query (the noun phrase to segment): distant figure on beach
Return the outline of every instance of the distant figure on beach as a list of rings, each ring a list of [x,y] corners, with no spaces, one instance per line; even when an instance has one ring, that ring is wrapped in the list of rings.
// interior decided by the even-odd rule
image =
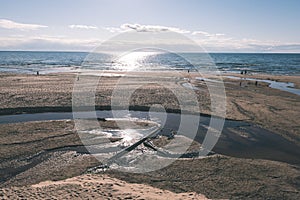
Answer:
[[[241,72],[242,76],[244,72],[242,70]]]
[[[188,69],[188,74],[190,71],[190,69]]]
[[[244,74],[247,74],[247,70],[245,70]]]
[[[36,75],[37,73],[37,77],[39,75],[39,71],[37,71]]]
[[[258,81],[256,81],[255,84],[255,86],[258,86]]]

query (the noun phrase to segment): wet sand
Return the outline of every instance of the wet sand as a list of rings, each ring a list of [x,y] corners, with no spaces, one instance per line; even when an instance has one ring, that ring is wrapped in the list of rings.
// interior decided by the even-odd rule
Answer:
[[[99,182],[91,183],[81,176],[89,169],[102,164],[82,148],[82,142],[73,128],[72,121],[61,120],[57,121],[31,122],[14,124],[1,125],[1,137],[0,146],[1,150],[0,175],[1,179],[0,188],[0,194],[13,197],[37,197],[45,195],[57,196],[56,190],[60,190],[62,195],[66,197],[73,196],[86,197],[92,194],[100,198],[99,193],[107,195],[112,192],[104,188],[97,189]],[[132,187],[118,180],[146,185],[176,193],[192,193],[203,194],[209,198],[234,198],[253,199],[269,197],[274,198],[296,199],[299,195],[299,184],[300,170],[299,166],[267,160],[257,159],[244,159],[218,155],[214,155],[199,159],[181,159],[166,167],[157,171],[141,174],[128,173],[111,170],[104,171],[98,175],[89,176],[89,179],[97,180],[103,176],[113,177],[118,179],[114,185],[120,184],[125,186]],[[130,190],[121,194],[120,187],[113,197],[137,194]],[[159,147],[165,141],[154,141]],[[71,183],[78,180],[83,183],[78,185]],[[34,186],[39,185],[48,185],[39,189]],[[145,198],[142,193],[138,195]],[[59,181],[58,183],[50,181]]]
[[[266,160],[244,159],[221,156],[213,156],[204,159],[184,160],[177,161],[171,166],[159,171],[143,175],[125,174],[111,171],[107,172],[111,176],[129,181],[151,185],[158,188],[165,189],[175,192],[194,192],[205,195],[209,198],[283,198],[296,199],[299,194],[299,166]],[[12,124],[10,128],[1,129],[1,152],[3,152],[1,159],[1,187],[5,188],[15,186],[19,187],[10,190],[21,192],[24,185],[30,191],[31,185],[48,180],[61,180],[80,175],[89,168],[100,164],[97,160],[87,154],[79,153],[72,148],[80,145],[80,141],[70,126],[69,121],[59,121],[50,126],[45,124],[50,122],[39,123],[34,125],[16,125]],[[242,87],[239,80],[224,78],[227,98],[227,118],[245,121],[268,130],[273,134],[284,137],[288,141],[300,146],[300,97],[294,94],[269,88],[266,83],[260,83],[257,87],[253,81],[243,81]],[[30,75],[0,74],[0,114],[30,113],[45,112],[71,111],[73,85],[76,78],[74,74],[58,74],[34,76]],[[179,108],[171,93],[156,85],[149,85],[145,88],[141,88],[134,93],[130,108],[137,110],[147,110],[154,103],[162,103],[169,112],[178,112]],[[98,89],[96,104],[97,109],[110,109],[110,96],[119,76],[101,78],[102,82]],[[122,88],[125,90],[136,83],[141,84],[154,76],[175,88],[181,83],[175,78],[176,74],[168,73],[145,75],[137,73],[135,77],[126,78],[127,84]],[[201,112],[210,115],[210,103],[208,91],[203,81],[192,80],[192,84],[200,89],[197,93]],[[291,82],[295,82],[295,87],[299,88],[300,82],[298,77],[287,76],[247,75],[247,77]],[[183,73],[182,78],[190,77],[194,78],[199,75]],[[255,137],[259,137],[259,130],[254,128]],[[49,171],[49,166],[55,166]],[[57,149],[58,146],[66,149]],[[164,99],[170,99],[167,103]],[[11,169],[13,173],[7,173]],[[215,78],[210,76],[206,78]]]

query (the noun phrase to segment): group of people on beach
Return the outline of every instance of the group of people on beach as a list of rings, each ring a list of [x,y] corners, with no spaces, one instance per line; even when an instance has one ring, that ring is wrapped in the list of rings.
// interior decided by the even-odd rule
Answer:
[[[249,72],[246,70],[242,70],[241,73],[241,75],[245,74],[245,75]],[[255,86],[258,86],[258,81],[255,81]],[[242,82],[241,80],[239,85],[242,86]]]
[[[246,75],[247,74],[247,70],[242,70],[241,72],[242,76],[244,73]]]

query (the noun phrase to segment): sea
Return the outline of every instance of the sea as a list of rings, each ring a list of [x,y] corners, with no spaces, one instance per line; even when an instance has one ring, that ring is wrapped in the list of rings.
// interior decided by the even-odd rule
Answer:
[[[124,70],[128,69],[137,70],[168,70],[172,69],[181,70],[193,70],[193,68],[200,68],[209,65],[214,65],[221,73],[239,73],[245,69],[250,73],[257,73],[279,75],[300,75],[300,54],[258,53],[211,53],[207,54],[199,53],[180,53],[180,54],[160,52],[135,52],[122,56],[118,56],[118,58],[114,55],[100,53],[78,52],[44,52],[22,51],[0,51],[0,72],[17,73],[27,73],[29,74],[38,72],[42,74],[57,72],[75,72],[79,70]]]

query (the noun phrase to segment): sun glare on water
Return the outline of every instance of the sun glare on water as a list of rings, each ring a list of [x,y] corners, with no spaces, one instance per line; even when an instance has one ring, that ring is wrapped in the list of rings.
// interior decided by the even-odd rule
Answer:
[[[137,52],[131,52],[120,57],[115,61],[112,64],[112,68],[117,70],[126,71],[131,71],[140,70],[148,64],[147,61],[148,57],[156,55],[161,53],[159,52],[147,52],[139,51]]]

